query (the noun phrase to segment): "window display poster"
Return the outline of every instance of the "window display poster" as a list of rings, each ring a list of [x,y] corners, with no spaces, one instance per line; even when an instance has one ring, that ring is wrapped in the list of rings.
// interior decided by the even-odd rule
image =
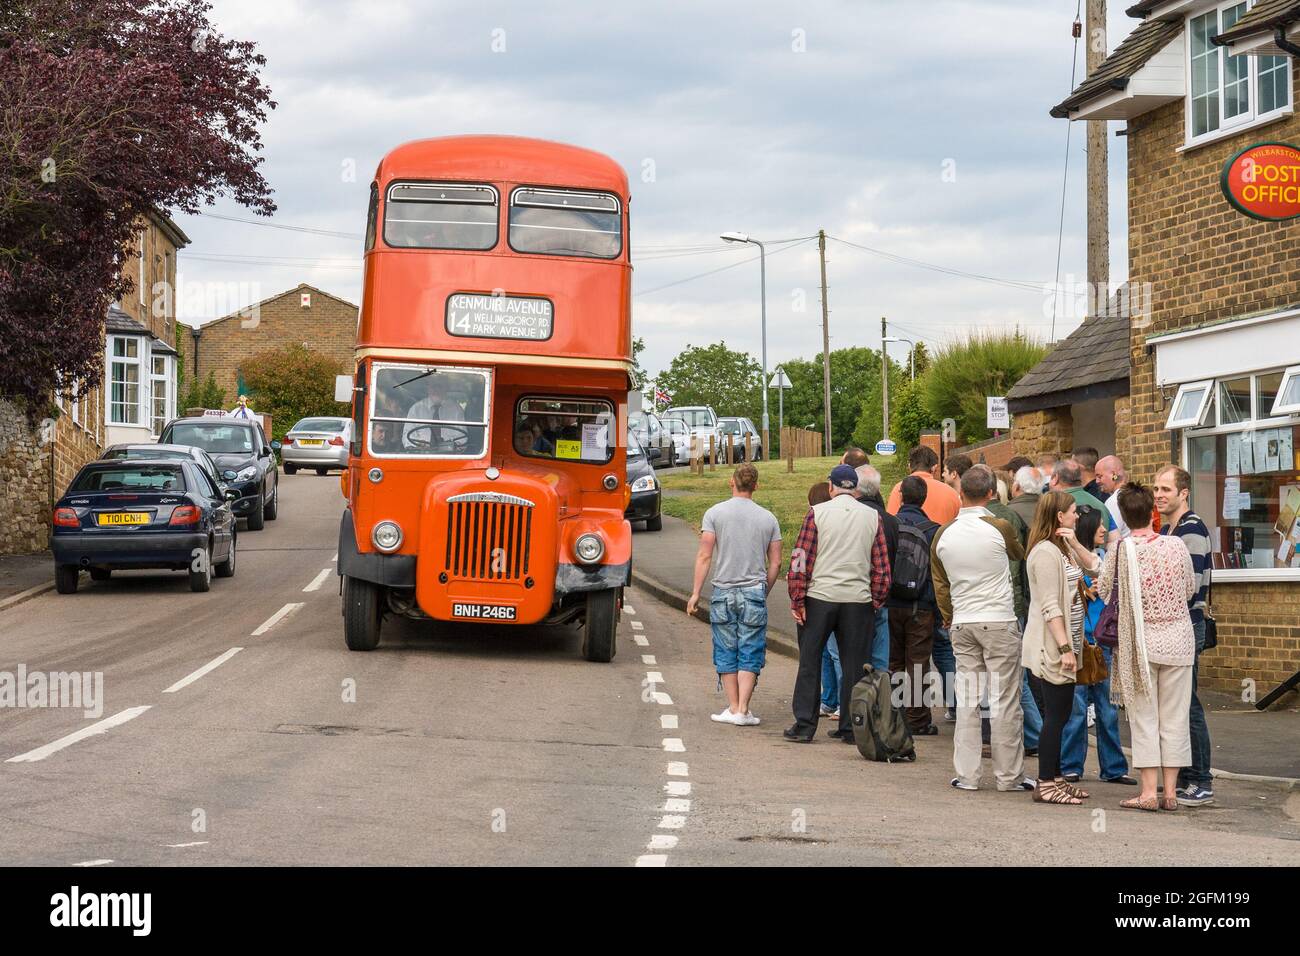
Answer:
[[[1275,429],[1264,432],[1266,448],[1265,471],[1272,472],[1281,470],[1280,448],[1281,444],[1281,429]],[[1287,463],[1291,461],[1288,456]]]
[[[1293,430],[1290,426],[1277,429],[1279,444],[1280,469],[1285,471],[1293,469],[1300,470],[1300,463],[1296,463],[1293,447]]]
[[[1247,432],[1238,436],[1240,448],[1240,474],[1253,474],[1255,471],[1254,458],[1254,444],[1252,435]]]
[[[605,461],[607,454],[608,424],[604,422],[584,423],[581,430],[581,459],[588,460]]]
[[[1297,523],[1297,518],[1300,514],[1300,485],[1284,485],[1279,488],[1279,517],[1274,529],[1279,534],[1286,539],[1292,539],[1300,527]]]
[[[1240,497],[1240,477],[1227,477],[1224,482],[1222,516],[1225,521],[1235,521],[1239,520],[1241,508],[1239,501]],[[1243,444],[1243,449],[1248,446]]]
[[[1231,476],[1238,476],[1241,472],[1241,454],[1242,448],[1241,435],[1234,433],[1228,435],[1226,439],[1226,475]]]
[[[1264,472],[1270,470],[1267,466],[1268,447],[1269,439],[1272,434],[1272,430],[1262,430],[1254,433],[1254,457],[1252,473]]]

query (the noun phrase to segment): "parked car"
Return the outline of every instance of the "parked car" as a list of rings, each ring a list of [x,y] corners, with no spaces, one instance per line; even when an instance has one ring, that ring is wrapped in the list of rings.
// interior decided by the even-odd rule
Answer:
[[[669,435],[674,447],[671,458],[673,465],[682,464],[688,462],[690,457],[690,442],[691,430],[683,419],[673,418],[662,418],[661,423]]]
[[[191,446],[155,444],[116,444],[106,448],[100,456],[100,460],[141,459],[145,458],[191,460],[197,462],[221,489],[225,482],[221,475],[221,470],[212,457],[202,449]]]
[[[299,467],[314,468],[318,475],[326,475],[330,469],[343,470],[348,466],[350,444],[352,440],[353,421],[344,417],[311,417],[300,420],[284,436],[280,452],[285,474],[294,475]]]
[[[684,421],[696,440],[699,456],[709,459],[709,441],[712,436],[715,451],[722,446],[722,434],[718,426],[718,417],[711,406],[675,406],[666,410],[663,417],[680,419]]]
[[[280,446],[280,442],[268,443],[259,422],[252,420],[214,417],[176,419],[165,426],[160,437],[160,443],[194,446],[208,452],[221,470],[221,479],[240,494],[231,507],[235,516],[246,518],[248,529],[252,531],[262,530],[265,520],[275,520],[278,515],[278,467],[274,453]]]
[[[675,465],[675,448],[669,432],[665,429],[661,420],[654,412],[642,411],[629,414],[629,426],[636,435],[639,443],[653,466],[660,467]]]
[[[230,577],[235,573],[237,546],[236,522],[230,505],[237,492],[219,487],[199,463],[179,458],[136,459],[95,460],[84,466],[54,507],[50,548],[54,554],[56,591],[64,595],[77,591],[81,569],[88,570],[93,581],[104,581],[117,569],[167,569],[188,571],[191,591],[209,591],[211,576]]]
[[[725,446],[723,459],[734,462],[747,460],[745,450],[745,440],[748,435],[751,444],[752,460],[763,460],[762,436],[751,420],[745,417],[730,417],[719,418],[719,425]]]
[[[631,493],[630,501],[625,511],[625,518],[631,522],[644,521],[647,532],[662,530],[661,499],[661,490],[659,481],[636,437],[629,428],[628,437],[626,473]]]

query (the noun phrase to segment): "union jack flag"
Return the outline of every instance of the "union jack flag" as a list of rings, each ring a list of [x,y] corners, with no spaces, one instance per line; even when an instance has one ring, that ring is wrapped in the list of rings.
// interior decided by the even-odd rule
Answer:
[[[671,396],[663,388],[656,388],[655,393],[655,400],[656,404],[661,403],[667,405],[671,403]]]

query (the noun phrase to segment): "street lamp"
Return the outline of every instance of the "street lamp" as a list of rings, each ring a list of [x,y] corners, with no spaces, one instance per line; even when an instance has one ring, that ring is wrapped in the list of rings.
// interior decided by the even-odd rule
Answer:
[[[725,232],[719,237],[727,242],[754,244],[760,249],[760,258],[762,359],[763,408],[762,413],[762,449],[764,458],[770,458],[768,396],[768,383],[766,341],[765,274],[765,247],[762,242],[740,232]]]
[[[915,367],[914,360],[915,344],[912,340],[899,336],[887,336],[882,339],[882,343],[905,343],[909,344],[909,355],[910,377],[913,382],[915,378]]]

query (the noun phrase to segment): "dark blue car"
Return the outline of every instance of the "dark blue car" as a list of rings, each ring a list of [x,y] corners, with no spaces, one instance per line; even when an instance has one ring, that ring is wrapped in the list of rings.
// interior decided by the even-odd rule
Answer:
[[[88,570],[93,581],[104,581],[117,569],[166,569],[187,571],[192,591],[209,591],[211,576],[232,577],[236,566],[236,524],[229,499],[239,493],[221,489],[197,462],[175,459],[96,460],[83,467],[54,509],[51,538],[57,592],[68,595],[77,591],[80,569]]]

